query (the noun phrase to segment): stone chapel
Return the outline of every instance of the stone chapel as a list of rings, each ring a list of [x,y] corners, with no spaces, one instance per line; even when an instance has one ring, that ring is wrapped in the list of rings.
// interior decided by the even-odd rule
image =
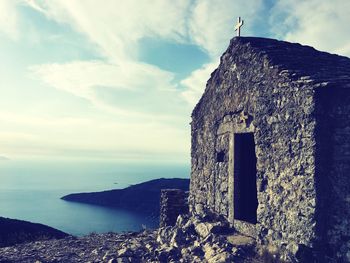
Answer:
[[[259,244],[275,248],[292,254],[310,250],[326,254],[332,257],[349,254],[350,259],[350,58],[318,51],[308,46],[270,39],[250,37],[235,37],[221,58],[220,65],[211,75],[203,95],[193,111],[191,127],[192,142],[191,155],[191,181],[189,202],[191,214],[201,214],[210,211],[224,216],[235,229],[256,239]]]

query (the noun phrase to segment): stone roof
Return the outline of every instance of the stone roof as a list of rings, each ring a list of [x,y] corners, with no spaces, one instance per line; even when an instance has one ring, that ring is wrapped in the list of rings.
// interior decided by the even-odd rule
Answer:
[[[308,79],[314,83],[320,83],[335,84],[343,86],[350,87],[350,58],[316,50],[312,47],[294,43],[265,38],[249,37],[236,37],[231,40],[229,47],[223,56],[226,54],[234,55],[234,53],[242,51],[255,53],[257,57],[263,58],[265,63],[267,62],[269,67],[277,68],[283,74],[294,80],[301,79]]]

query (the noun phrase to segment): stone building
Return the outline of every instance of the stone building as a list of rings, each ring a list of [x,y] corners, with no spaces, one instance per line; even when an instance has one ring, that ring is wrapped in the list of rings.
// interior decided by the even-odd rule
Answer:
[[[311,47],[270,39],[246,37],[237,37],[232,39],[226,52],[222,55],[220,65],[212,74],[202,97],[194,109],[192,115],[191,183],[189,200],[190,210],[193,214],[202,214],[209,211],[220,214],[227,218],[234,228],[245,234],[256,238],[258,244],[285,254],[304,255],[315,255],[319,257],[342,258],[346,262],[350,261],[350,64],[349,58],[318,51]]]

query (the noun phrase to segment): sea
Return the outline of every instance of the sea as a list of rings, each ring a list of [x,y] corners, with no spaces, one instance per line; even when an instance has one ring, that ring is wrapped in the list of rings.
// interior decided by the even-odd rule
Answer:
[[[124,188],[133,184],[159,178],[189,178],[190,170],[189,164],[172,164],[126,163],[107,161],[30,161],[10,161],[0,161],[0,216],[10,218],[24,220],[47,225],[76,236],[80,236],[95,233],[137,231],[146,228],[156,228],[159,222],[155,219],[142,214],[120,209],[63,201],[59,198],[70,193],[91,192]]]

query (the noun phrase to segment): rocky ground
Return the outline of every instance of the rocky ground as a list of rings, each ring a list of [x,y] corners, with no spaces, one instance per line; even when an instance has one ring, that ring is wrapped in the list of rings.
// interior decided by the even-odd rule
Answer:
[[[162,228],[155,230],[148,230],[138,233],[127,233],[119,234],[115,233],[99,234],[93,234],[79,238],[70,236],[63,239],[33,242],[0,249],[0,262],[76,262],[106,262],[110,263],[115,262],[121,263],[126,262],[212,262],[266,262],[268,261],[256,258],[254,250],[255,246],[253,239],[233,232],[224,220],[214,220],[206,218],[187,218],[180,215],[175,226]]]

